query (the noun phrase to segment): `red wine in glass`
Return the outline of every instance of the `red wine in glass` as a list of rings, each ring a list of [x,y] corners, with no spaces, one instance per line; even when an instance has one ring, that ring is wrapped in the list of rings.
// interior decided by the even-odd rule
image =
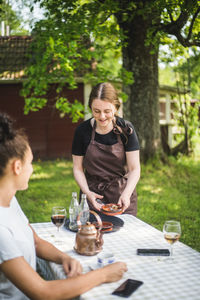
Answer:
[[[57,227],[57,228],[59,232],[59,229],[64,223],[66,216],[66,209],[63,207],[53,207],[52,210],[51,220],[53,224]]]
[[[61,227],[59,226],[63,225],[65,219],[65,215],[54,215],[50,217],[52,218],[51,219],[54,225],[56,225],[57,227]]]

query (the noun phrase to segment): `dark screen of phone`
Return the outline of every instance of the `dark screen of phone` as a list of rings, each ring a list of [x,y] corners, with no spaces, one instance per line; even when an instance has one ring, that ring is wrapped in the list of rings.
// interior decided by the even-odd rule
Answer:
[[[169,250],[167,249],[137,249],[137,253],[138,255],[153,256],[169,256],[170,254]]]
[[[123,283],[111,294],[116,295],[123,297],[129,297],[139,286],[143,284],[143,283],[144,282],[135,280],[131,279],[126,280],[124,283]]]

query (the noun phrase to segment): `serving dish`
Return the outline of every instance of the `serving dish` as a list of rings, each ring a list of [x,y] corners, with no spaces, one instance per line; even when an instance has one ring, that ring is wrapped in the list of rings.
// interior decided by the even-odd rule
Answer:
[[[103,221],[102,223],[102,227],[101,232],[106,232],[114,230],[113,229],[113,224],[111,222]],[[97,222],[93,222],[93,223],[98,230],[98,226],[99,227]]]
[[[122,207],[117,204],[111,203],[107,204],[106,204],[102,206],[101,211],[103,213],[107,215],[108,215],[112,216],[121,214],[123,212]]]

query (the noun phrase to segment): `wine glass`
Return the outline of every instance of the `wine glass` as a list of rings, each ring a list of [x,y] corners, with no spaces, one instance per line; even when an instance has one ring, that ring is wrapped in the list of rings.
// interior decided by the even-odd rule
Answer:
[[[66,217],[66,209],[64,207],[58,206],[57,207],[53,207],[52,209],[52,213],[51,218],[53,224],[56,225],[57,229],[58,233],[59,232],[59,228],[63,225]]]
[[[166,240],[170,245],[170,259],[173,259],[173,244],[177,241],[178,241],[181,235],[181,227],[180,222],[172,220],[169,220],[164,223],[163,229],[164,237]]]

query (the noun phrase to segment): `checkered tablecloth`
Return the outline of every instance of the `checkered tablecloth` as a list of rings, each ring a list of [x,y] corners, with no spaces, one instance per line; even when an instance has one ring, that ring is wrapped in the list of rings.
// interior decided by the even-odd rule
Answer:
[[[169,246],[163,237],[163,233],[153,227],[130,215],[123,215],[119,217],[124,220],[124,225],[119,231],[111,233],[107,233],[103,235],[104,242],[103,251],[108,251],[113,253],[117,261],[122,261],[127,262],[128,270],[120,281],[114,283],[104,284],[94,288],[81,296],[81,300],[106,300],[119,299],[118,296],[111,295],[112,291],[118,287],[122,282],[129,278],[139,280],[145,283],[129,297],[129,299],[140,300],[200,300],[200,253],[187,246],[180,242],[174,243],[174,261],[170,264],[165,257],[152,257],[137,256],[135,251],[139,248],[168,248]],[[73,250],[75,238],[75,233],[71,232],[63,227],[58,235],[55,226],[50,223],[36,223],[32,225],[39,236],[51,242],[57,247],[80,261],[83,266],[84,272],[89,271],[89,266],[96,264],[97,256],[82,256],[78,254]],[[54,263],[47,263],[47,270],[53,274],[53,278],[66,278],[61,266]]]

